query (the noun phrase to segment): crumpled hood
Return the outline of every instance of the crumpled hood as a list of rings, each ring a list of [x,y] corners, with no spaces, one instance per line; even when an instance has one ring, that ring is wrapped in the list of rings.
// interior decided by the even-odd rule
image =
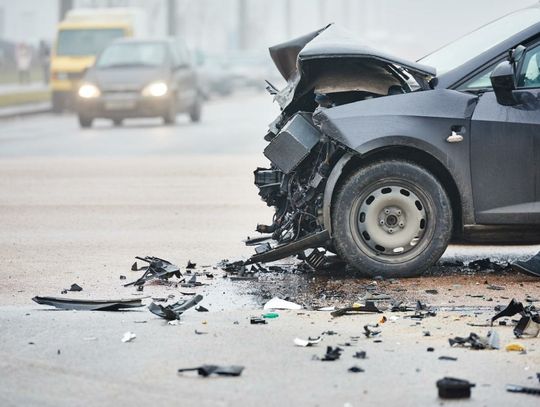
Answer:
[[[142,67],[114,68],[100,69],[95,67],[88,71],[84,79],[95,84],[102,90],[140,90],[150,82],[161,80],[168,80],[167,76],[164,70],[160,68]]]
[[[406,60],[383,52],[362,44],[350,33],[334,24],[331,24],[321,29],[269,48],[270,55],[277,68],[286,80],[290,80],[301,67],[302,62],[309,59],[349,57],[356,57],[377,60],[397,65],[419,74],[432,77],[436,75],[435,68]]]

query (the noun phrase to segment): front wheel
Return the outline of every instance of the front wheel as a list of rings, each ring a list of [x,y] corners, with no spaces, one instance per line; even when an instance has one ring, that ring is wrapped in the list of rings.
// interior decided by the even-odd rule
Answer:
[[[341,186],[336,195],[332,212],[333,243],[339,255],[352,266],[369,276],[400,277],[408,277],[419,275],[435,263],[445,251],[452,233],[452,210],[448,196],[438,180],[426,170],[410,162],[398,160],[388,160],[374,163],[360,169],[350,175]]]
[[[93,120],[93,118],[87,117],[79,114],[78,118],[80,126],[83,128],[87,128],[91,127]]]

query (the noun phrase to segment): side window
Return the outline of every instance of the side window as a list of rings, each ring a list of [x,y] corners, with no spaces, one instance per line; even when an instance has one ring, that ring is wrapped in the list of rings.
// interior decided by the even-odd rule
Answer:
[[[492,72],[495,68],[501,61],[497,61],[497,62],[491,65],[487,68],[483,70],[461,85],[459,87],[457,90],[463,91],[472,90],[487,89],[491,89],[492,87],[491,83],[490,76]]]
[[[527,50],[524,57],[523,63],[521,64],[520,71],[518,75],[518,88],[540,88],[540,45],[536,46]]]

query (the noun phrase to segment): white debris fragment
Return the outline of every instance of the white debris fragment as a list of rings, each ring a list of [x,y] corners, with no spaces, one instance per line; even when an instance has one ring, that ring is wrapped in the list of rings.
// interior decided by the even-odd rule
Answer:
[[[326,306],[328,307],[322,307],[315,310],[317,311],[335,311],[336,308],[333,306]]]
[[[299,310],[303,308],[301,305],[275,297],[274,297],[265,304],[264,307],[265,310],[269,309],[282,310]]]
[[[318,338],[310,338],[306,340],[305,339],[295,338],[294,340],[294,344],[297,346],[303,347],[312,346],[319,343],[323,339],[320,337],[316,337]]]
[[[136,338],[136,334],[133,333],[128,331],[129,332],[124,333],[124,334],[121,340],[124,343],[130,342],[134,339]]]
[[[500,349],[500,338],[498,334],[495,330],[490,330],[488,333],[488,344],[491,349]]]
[[[173,321],[168,321],[168,325],[172,325],[176,326],[181,324],[182,322],[178,320],[171,320]]]

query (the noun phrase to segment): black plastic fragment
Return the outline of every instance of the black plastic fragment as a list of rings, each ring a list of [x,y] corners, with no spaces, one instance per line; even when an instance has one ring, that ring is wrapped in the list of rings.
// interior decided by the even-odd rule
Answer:
[[[507,384],[506,389],[508,392],[521,393],[540,396],[540,388],[535,388],[516,385],[508,385]]]
[[[180,301],[176,303],[167,306],[163,306],[152,302],[148,307],[149,311],[162,318],[169,320],[174,320],[179,319],[183,312],[196,305],[203,299],[203,295],[197,295],[189,300]]]
[[[326,354],[319,360],[324,361],[334,361],[340,358],[343,349],[339,347],[334,348],[330,346],[328,346],[326,352]]]
[[[523,336],[531,335],[531,333],[527,331],[530,325],[535,325],[536,329],[533,328],[531,331],[536,332],[537,336],[540,329],[540,316],[533,305],[526,306],[514,299],[512,299],[505,309],[500,310],[499,306],[494,309],[501,311],[491,319],[491,324],[498,319],[502,317],[510,317],[520,313],[521,317],[514,329],[514,335],[519,338]],[[536,335],[533,332],[532,335]]]
[[[203,365],[195,368],[186,368],[178,369],[178,373],[181,373],[191,371],[197,371],[199,375],[207,377],[213,374],[224,376],[240,376],[245,367],[241,366],[233,365],[229,366],[207,365]]]
[[[466,380],[448,377],[438,380],[436,384],[438,389],[438,393],[440,398],[450,399],[463,398],[470,398],[471,394],[471,388],[476,386],[472,383]]]
[[[209,312],[209,310],[205,307],[200,305],[195,308],[195,310],[198,312]]]
[[[71,285],[71,287],[66,291],[79,292],[83,290],[83,288],[82,287],[75,283]]]
[[[93,300],[73,299],[54,297],[43,297],[37,296],[31,299],[38,304],[46,305],[50,305],[60,309],[77,310],[102,311],[117,311],[125,309],[140,307],[144,306],[141,301],[141,298],[133,299],[107,300]]]
[[[336,317],[346,315],[352,313],[381,313],[382,311],[377,307],[373,301],[366,301],[365,306],[354,306],[341,308],[331,312],[331,316]]]
[[[140,287],[149,281],[156,279],[163,281],[165,281],[174,276],[178,278],[182,277],[179,267],[165,260],[155,257],[145,256],[147,257],[135,257],[138,259],[147,262],[149,266],[145,266],[138,269],[136,261],[132,266],[131,270],[136,271],[145,270],[144,274],[138,279],[136,281],[125,284],[124,286],[128,286],[135,285]]]
[[[357,351],[353,356],[353,358],[362,359],[366,359],[367,356],[366,351]]]
[[[452,361],[456,361],[458,360],[457,357],[445,356],[444,355],[437,358],[440,360]]]
[[[251,317],[250,320],[250,324],[267,324],[267,323],[266,319],[258,317]]]
[[[365,370],[357,366],[353,366],[347,370],[350,372],[356,373],[365,372]]]

